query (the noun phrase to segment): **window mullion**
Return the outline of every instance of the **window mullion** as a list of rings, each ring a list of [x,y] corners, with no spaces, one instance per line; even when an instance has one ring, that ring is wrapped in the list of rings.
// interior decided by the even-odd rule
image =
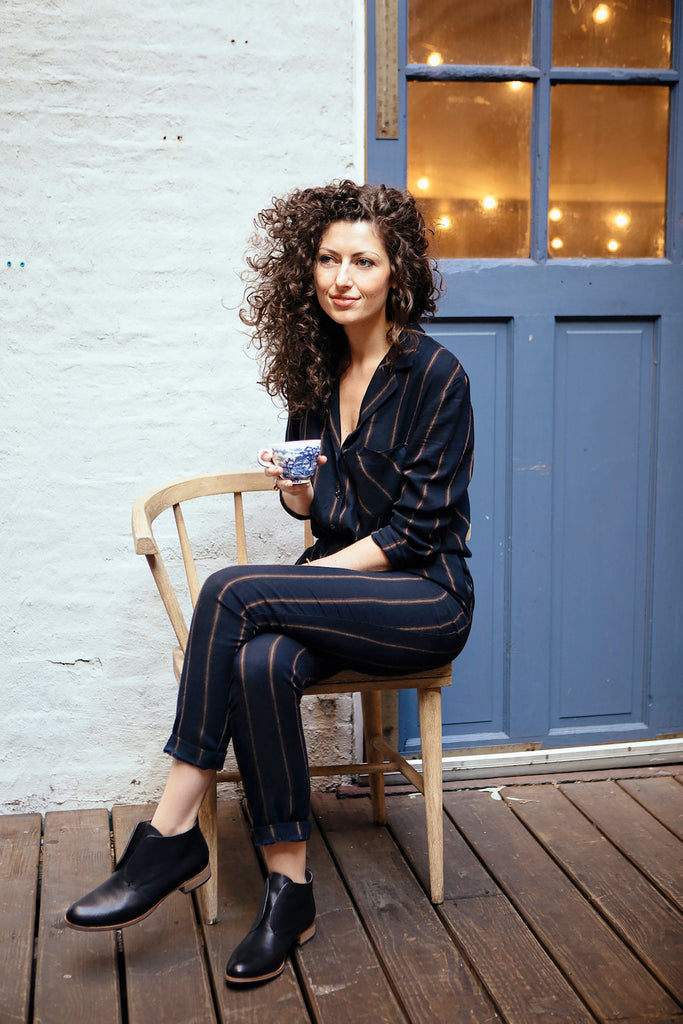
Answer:
[[[552,82],[569,83],[578,82],[592,84],[612,83],[620,85],[629,84],[669,84],[677,82],[680,74],[675,70],[660,69],[626,68],[554,67],[552,71]]]
[[[552,63],[552,0],[536,0],[534,7],[533,34],[534,43],[533,48],[534,64],[539,70],[539,77],[535,84],[531,131],[531,223],[530,228],[531,258],[540,264],[548,260],[548,214],[549,192],[551,85],[550,71]]]
[[[406,68],[406,74],[409,80],[422,81],[502,81],[515,80],[529,82],[537,81],[540,76],[540,70],[534,66],[454,65],[445,64],[436,66],[424,64],[409,64]]]
[[[674,6],[672,40],[672,66],[679,75],[679,81],[671,87],[670,100],[669,158],[669,172],[667,194],[667,253],[674,262],[680,263],[683,258],[683,134],[681,111],[683,100],[680,78],[683,61],[683,6],[675,2]]]

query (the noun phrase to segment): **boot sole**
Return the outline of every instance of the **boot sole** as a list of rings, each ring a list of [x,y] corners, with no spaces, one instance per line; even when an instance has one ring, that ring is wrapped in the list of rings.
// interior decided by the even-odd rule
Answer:
[[[276,970],[264,975],[248,977],[233,976],[225,973],[225,979],[229,984],[242,985],[247,985],[256,984],[272,980],[277,977],[284,971],[286,960],[283,960]],[[314,923],[298,937],[294,945],[301,946],[312,939],[315,935],[316,927]]]
[[[207,882],[211,876],[210,866],[208,864],[205,869],[191,879],[183,883],[164,896],[147,911],[143,914],[137,917],[118,924],[96,925],[83,925],[70,922],[65,916],[64,921],[70,929],[90,932],[103,931],[113,931],[122,929],[138,923],[147,917],[169,896],[174,892],[179,891],[188,894]]]

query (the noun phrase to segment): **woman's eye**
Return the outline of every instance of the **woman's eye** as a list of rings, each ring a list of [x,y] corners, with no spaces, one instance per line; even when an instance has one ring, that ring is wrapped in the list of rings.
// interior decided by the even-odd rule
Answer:
[[[321,254],[319,257],[319,262],[324,265],[330,265],[333,261],[333,257],[328,254]]]
[[[357,261],[361,267],[370,267],[374,266],[372,260],[365,258],[361,258]]]

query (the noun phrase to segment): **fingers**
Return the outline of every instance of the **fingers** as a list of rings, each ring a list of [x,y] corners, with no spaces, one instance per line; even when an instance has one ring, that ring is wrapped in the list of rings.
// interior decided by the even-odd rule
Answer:
[[[311,486],[311,482],[301,483],[294,483],[289,479],[285,478],[283,468],[275,464],[272,460],[272,454],[269,450],[264,450],[259,453],[258,458],[260,465],[264,467],[264,474],[269,478],[273,480],[274,488],[285,491],[295,493],[301,493]],[[326,456],[320,454],[317,461],[318,466],[325,465],[328,461]]]

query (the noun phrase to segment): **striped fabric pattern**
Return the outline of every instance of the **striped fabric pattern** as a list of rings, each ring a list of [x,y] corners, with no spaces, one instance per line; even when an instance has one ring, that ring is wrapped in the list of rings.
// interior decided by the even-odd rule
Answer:
[[[384,361],[378,367],[365,395],[356,428],[345,439],[341,439],[338,388],[334,393],[326,415],[311,411],[299,417],[289,417],[287,439],[321,438],[327,464],[317,468],[310,522],[317,543],[304,556],[312,559],[332,553],[370,534],[394,567],[433,580],[469,604],[473,595],[471,581],[463,559],[471,556],[466,540],[471,521],[467,490],[473,469],[474,429],[468,377],[455,355],[417,329],[404,335],[405,350],[390,366]]]

